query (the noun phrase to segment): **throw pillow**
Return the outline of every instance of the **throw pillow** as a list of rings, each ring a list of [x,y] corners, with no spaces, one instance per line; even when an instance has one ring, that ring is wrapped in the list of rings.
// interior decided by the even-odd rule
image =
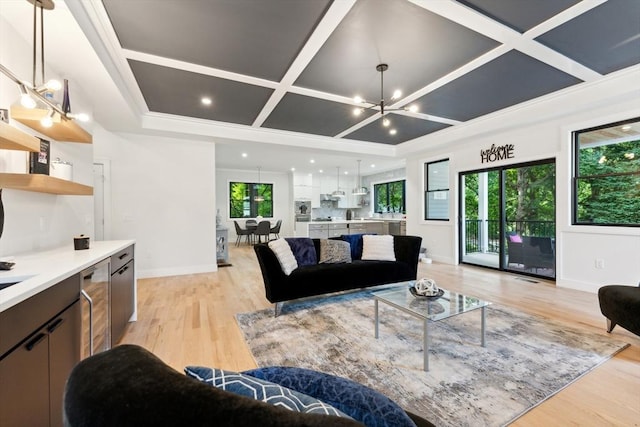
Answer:
[[[193,366],[189,366],[184,369],[186,375],[223,390],[258,400],[296,412],[319,414],[350,418],[346,414],[319,400],[275,383],[239,373],[212,368]]]
[[[351,249],[351,256],[352,260],[360,260],[362,256],[363,247],[362,236],[365,234],[352,234],[348,235],[341,235],[342,240],[349,242]]]
[[[513,235],[509,235],[509,238],[510,242],[517,243],[521,243],[523,242],[522,237],[518,234],[511,234]]]
[[[394,249],[394,237],[391,235],[362,235],[363,243],[363,247],[362,260],[396,261]]]
[[[316,251],[312,239],[308,238],[285,238],[291,249],[299,267],[310,265],[314,265],[318,263]]]
[[[268,244],[269,248],[273,251],[278,260],[285,275],[290,275],[292,271],[296,269],[298,265],[289,245],[285,239],[281,238],[276,240],[270,241]]]
[[[272,366],[243,372],[243,374],[269,381],[313,397],[329,404],[369,427],[378,426],[415,427],[415,424],[403,409],[393,401],[384,395],[366,386],[349,379],[309,369],[293,367]]]
[[[319,263],[348,263],[352,262],[350,244],[344,241],[338,240],[320,239],[320,259]]]

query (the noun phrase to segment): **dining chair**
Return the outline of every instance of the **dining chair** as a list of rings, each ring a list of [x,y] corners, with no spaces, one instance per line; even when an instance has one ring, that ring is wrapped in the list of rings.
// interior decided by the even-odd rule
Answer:
[[[269,239],[270,232],[271,230],[271,226],[270,221],[266,220],[264,220],[259,222],[256,229],[254,234],[258,237],[258,242],[262,241],[261,237],[265,235],[265,241],[266,243]]]
[[[242,236],[247,236],[247,244],[250,244],[251,236],[253,234],[253,230],[245,229],[244,229],[239,225],[237,221],[234,220],[234,224],[236,232],[237,238],[236,242],[236,246],[239,246],[239,244],[242,238]]]
[[[275,234],[273,235],[277,238],[279,238],[279,234],[282,222],[282,220],[280,219],[278,219],[275,226],[270,229],[270,234]]]

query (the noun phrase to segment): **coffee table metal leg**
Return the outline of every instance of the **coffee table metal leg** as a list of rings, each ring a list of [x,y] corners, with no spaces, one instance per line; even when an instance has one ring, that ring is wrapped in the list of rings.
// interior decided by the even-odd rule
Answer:
[[[486,312],[485,307],[481,307],[481,339],[482,347],[486,347]]]
[[[423,337],[423,350],[424,354],[423,369],[425,371],[429,371],[428,349],[428,342],[429,338],[428,331],[428,321],[425,317],[424,321],[424,325],[423,330],[424,330]]]
[[[378,300],[376,299],[374,300],[375,312],[375,338],[377,339],[379,336],[379,319]]]

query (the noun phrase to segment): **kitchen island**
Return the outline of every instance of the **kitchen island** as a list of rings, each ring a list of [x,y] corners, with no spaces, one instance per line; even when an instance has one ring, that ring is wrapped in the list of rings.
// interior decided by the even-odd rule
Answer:
[[[320,238],[339,237],[339,235],[369,233],[374,234],[384,234],[383,229],[383,221],[373,220],[333,220],[331,221],[320,221],[296,222],[295,231],[295,237],[301,237]]]

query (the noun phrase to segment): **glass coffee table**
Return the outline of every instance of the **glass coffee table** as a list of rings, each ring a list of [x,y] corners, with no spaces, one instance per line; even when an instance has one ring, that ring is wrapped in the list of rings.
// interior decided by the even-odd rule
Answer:
[[[485,308],[492,303],[477,298],[446,290],[440,298],[414,297],[408,288],[416,282],[410,281],[401,284],[397,287],[373,293],[375,308],[375,338],[379,338],[379,302],[383,302],[423,321],[423,329],[424,371],[429,371],[428,347],[429,341],[428,326],[429,322],[435,322],[481,308],[481,345],[486,348],[485,326],[486,322]]]

